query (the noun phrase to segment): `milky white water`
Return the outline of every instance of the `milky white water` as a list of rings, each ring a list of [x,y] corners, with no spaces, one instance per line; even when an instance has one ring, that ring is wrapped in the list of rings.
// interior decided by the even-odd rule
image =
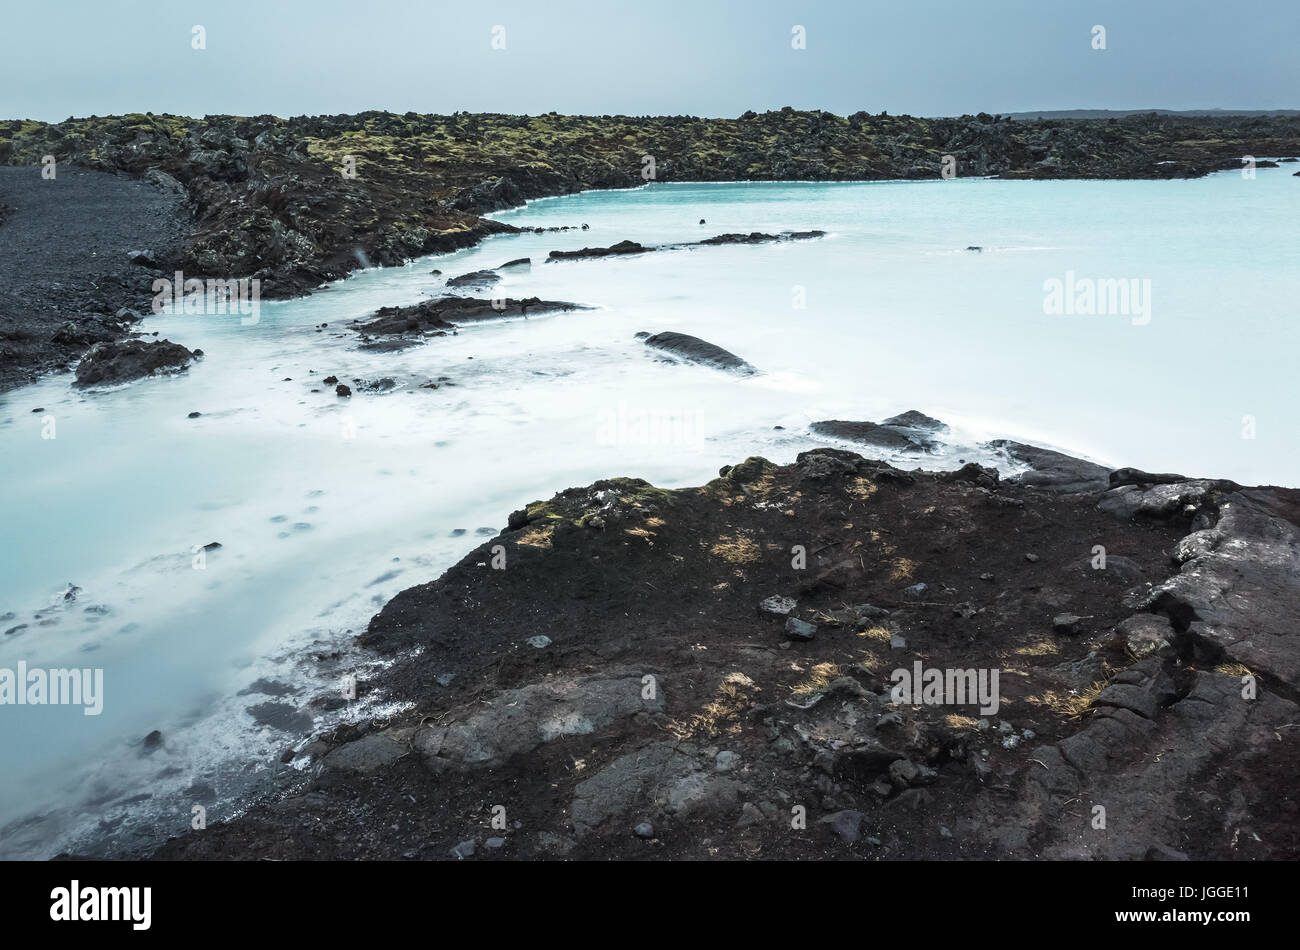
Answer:
[[[197,800],[215,821],[270,782],[267,764],[314,727],[303,717],[282,730],[254,722],[246,707],[273,701],[299,707],[369,658],[350,651],[350,638],[401,588],[432,579],[502,526],[513,508],[604,476],[637,475],[666,486],[699,484],[752,453],[785,463],[813,444],[806,425],[819,418],[876,419],[915,407],[950,422],[955,450],[920,463],[953,468],[960,459],[996,460],[970,446],[998,435],[1040,442],[1113,464],[1300,486],[1293,364],[1300,333],[1292,313],[1300,292],[1300,185],[1287,164],[1248,181],[1231,172],[1196,181],[663,185],[538,201],[498,217],[519,225],[590,225],[590,230],[494,237],[476,248],[391,269],[368,270],[302,300],[263,303],[256,326],[228,316],[149,316],[144,327],[208,354],[188,373],[95,392],[74,392],[66,375],[0,396],[0,617],[0,666],[103,668],[104,713],[87,718],[78,707],[0,706],[0,835],[0,857],[37,856],[146,821],[166,835],[186,831]],[[344,321],[438,293],[445,277],[529,255],[532,269],[507,272],[500,292],[592,304],[591,311],[479,325],[401,353],[360,352]],[[1044,314],[1044,281],[1077,277],[1150,280],[1150,316]],[[645,244],[695,240],[728,231],[826,229],[819,241],[667,251],[632,257],[542,264],[548,251],[634,239]],[[658,361],[633,334],[672,329],[697,335],[732,350],[764,371],[754,379]],[[332,373],[346,381],[393,377],[396,391],[339,399],[319,380]],[[260,677],[292,686],[288,697],[239,693]],[[139,742],[158,728],[165,746],[145,756]],[[196,570],[194,547],[221,542]],[[194,784],[211,786],[216,801],[197,797]],[[443,376],[455,385],[418,388]]]

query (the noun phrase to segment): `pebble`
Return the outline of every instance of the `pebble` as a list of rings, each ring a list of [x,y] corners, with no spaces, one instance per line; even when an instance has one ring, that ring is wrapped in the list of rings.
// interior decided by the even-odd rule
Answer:
[[[785,626],[785,631],[788,637],[793,640],[807,641],[813,639],[817,629],[815,625],[793,617],[788,617]]]

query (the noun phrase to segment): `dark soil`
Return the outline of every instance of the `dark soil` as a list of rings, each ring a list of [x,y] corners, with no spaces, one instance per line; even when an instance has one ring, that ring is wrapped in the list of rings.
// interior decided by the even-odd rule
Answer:
[[[142,180],[60,164],[53,180],[42,179],[39,167],[0,167],[0,202],[9,207],[0,220],[0,374],[0,392],[31,381],[43,373],[69,367],[94,343],[122,339],[148,309],[153,296],[151,281],[174,268],[181,258],[190,222],[185,200]],[[130,260],[138,251],[148,251],[152,266]]]

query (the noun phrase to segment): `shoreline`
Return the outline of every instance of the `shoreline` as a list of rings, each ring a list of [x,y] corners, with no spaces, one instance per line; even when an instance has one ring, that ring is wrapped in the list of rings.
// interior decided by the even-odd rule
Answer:
[[[732,119],[469,115],[423,116],[368,112],[352,116],[204,118],[143,114],[41,123],[24,120],[0,120],[0,162],[38,177],[41,157],[52,153],[66,172],[99,172],[139,182],[140,202],[150,192],[174,203],[162,226],[127,228],[115,241],[114,281],[129,285],[182,269],[189,277],[258,278],[266,300],[299,297],[366,266],[395,266],[420,256],[459,250],[514,229],[490,216],[537,199],[597,190],[643,187],[641,152],[650,146],[617,145],[597,161],[584,143],[591,134],[623,128],[632,138],[655,142],[660,159],[655,180],[664,182],[799,181],[809,182],[932,181],[947,150],[958,159],[957,176],[1017,180],[1114,180],[1196,178],[1239,165],[1240,154],[1300,154],[1300,116],[1271,117],[1135,115],[1121,119],[1015,120],[984,114],[938,119],[856,113],[849,117],[787,109]],[[0,347],[0,393],[70,366],[92,343],[128,340],[153,294],[136,289],[105,296],[95,288],[69,296],[35,286],[20,292],[21,302],[0,300],[0,334],[24,341],[21,348]],[[542,146],[552,164],[484,149],[477,139],[490,130],[514,142],[526,126],[530,157]],[[0,214],[0,232],[12,243],[32,227],[32,214]],[[60,265],[65,273],[84,274],[102,267],[74,250]],[[716,138],[733,151],[709,165],[693,149]],[[802,144],[758,151],[771,133]],[[921,140],[927,165],[897,143]],[[743,176],[728,175],[728,163],[755,161]],[[32,276],[19,270],[8,282],[26,288]],[[441,156],[435,173],[423,162],[426,151]],[[51,339],[63,323],[73,324],[63,339]],[[150,252],[137,264],[126,256],[139,250]],[[355,178],[340,173],[350,158]]]
[[[477,859],[734,858],[1225,858],[1231,853],[1214,812],[1186,799],[1192,774],[1245,804],[1242,821],[1261,834],[1249,857],[1295,857],[1277,762],[1260,772],[1258,756],[1296,756],[1297,743],[1258,745],[1299,711],[1300,679],[1287,618],[1300,606],[1300,492],[1102,469],[1061,456],[1010,480],[973,464],[948,472],[903,471],[840,449],[812,449],[784,467],[751,457],[699,488],[661,490],[637,478],[606,479],[524,507],[504,529],[434,580],[402,591],[377,613],[357,643],[394,664],[357,685],[358,693],[413,703],[411,711],[384,721],[361,720],[314,737],[298,755],[310,761],[293,788],[247,805],[239,818],[170,840],[148,854],[157,859]],[[1001,706],[997,713],[892,701],[889,672],[919,663],[940,668],[1001,667]],[[1065,801],[1083,795],[1107,802],[1123,834],[1080,838]],[[796,804],[807,808],[807,833],[789,835],[783,816]],[[1067,479],[1030,477],[1063,468],[1095,485],[1080,492]],[[1229,752],[1202,740],[1221,733],[1236,737]],[[805,541],[806,564],[791,564],[791,541]],[[1242,674],[1258,684],[1253,700],[1238,697]],[[503,805],[503,827],[477,802]],[[1105,567],[1094,564],[1098,539],[1108,547]]]
[[[240,817],[127,856],[165,858],[735,858],[1231,858],[1211,803],[1170,791],[1203,783],[1236,803],[1255,836],[1247,857],[1300,856],[1274,756],[1300,765],[1295,742],[1264,752],[1269,736],[1300,713],[1300,674],[1288,619],[1300,614],[1300,490],[1118,469],[1004,438],[988,443],[1025,468],[1009,477],[971,462],[954,471],[905,470],[843,449],[850,442],[924,452],[947,426],[913,411],[920,421],[825,421],[818,437],[839,447],[808,450],[787,466],[749,457],[700,487],[666,490],[626,476],[604,479],[512,512],[505,528],[434,579],[402,590],[377,612],[356,644],[393,666],[357,685],[360,695],[412,703],[411,713],[344,723],[264,764],[287,782],[287,792],[243,802]],[[340,227],[360,193],[296,143],[258,147],[240,138],[240,122],[223,118],[185,136],[202,159],[172,156],[150,167],[71,171],[166,199],[159,213],[181,238],[143,254],[117,252],[122,296],[68,298],[80,310],[60,348],[0,359],[0,394],[24,371],[55,372],[91,331],[105,344],[130,338],[135,321],[119,316],[139,284],[174,266],[210,272],[253,253],[272,299],[310,295],[323,281],[520,231],[493,216],[532,201],[572,194],[575,178],[516,181],[503,172],[421,200],[442,227],[417,226],[400,216],[414,186],[381,179],[366,199],[388,210],[333,242],[266,264],[262,252],[284,239],[285,183],[308,168],[316,217],[294,235]],[[443,297],[352,321],[366,346],[455,331],[456,322],[576,307],[568,302]],[[889,673],[916,663],[1004,672],[1002,717],[890,699]],[[755,370],[738,357],[700,339],[668,331],[646,341],[717,369]],[[1069,805],[1085,795],[1115,803],[1120,834],[1081,841]],[[551,254],[554,260],[791,238],[755,232],[678,245],[620,244]],[[807,835],[787,835],[784,816],[797,806],[808,814]],[[465,818],[484,802],[501,804],[509,820]],[[243,181],[258,182],[256,207],[234,198]],[[0,223],[0,236],[26,226],[23,207]],[[135,220],[113,240],[131,245],[147,221]],[[24,334],[41,330],[41,314],[20,324]],[[835,181],[933,181],[914,176]],[[454,278],[488,283],[485,270]],[[998,180],[1058,180],[1003,173]],[[582,190],[642,190],[598,183]],[[1258,692],[1236,696],[1246,676]],[[1213,750],[1227,736],[1241,748]]]

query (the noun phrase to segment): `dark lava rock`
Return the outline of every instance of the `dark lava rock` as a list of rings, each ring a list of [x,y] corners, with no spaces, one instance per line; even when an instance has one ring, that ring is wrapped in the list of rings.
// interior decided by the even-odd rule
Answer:
[[[791,640],[808,641],[814,639],[817,629],[814,624],[789,616],[786,621],[784,629],[786,634]]]
[[[664,351],[685,360],[719,369],[737,372],[743,375],[753,375],[757,373],[757,369],[741,358],[722,348],[694,336],[670,331],[665,331],[645,338],[643,342],[648,346]]]
[[[189,349],[164,339],[150,342],[131,340],[96,344],[83,357],[76,371],[76,385],[83,386],[119,383],[163,372],[179,371],[187,366],[194,356]]]
[[[144,739],[142,745],[142,751],[146,754],[151,754],[163,745],[163,738],[162,733],[158,730],[152,730]]]
[[[820,435],[901,451],[924,451],[930,443],[926,440],[917,438],[898,428],[865,421],[826,420],[812,423],[811,430]]]
[[[340,397],[350,397],[352,393],[350,387],[341,383],[336,386],[336,394]]]
[[[446,281],[446,286],[451,287],[489,285],[501,281],[500,275],[490,270],[480,270],[451,278]]]
[[[751,244],[774,242],[782,240],[803,240],[821,237],[825,235],[825,231],[815,230],[808,231],[789,231],[776,235],[762,232],[740,233],[729,233],[702,240],[697,244],[704,245]]]
[[[197,411],[191,411],[187,416],[187,418],[192,419],[198,418],[201,416],[201,412]]]
[[[894,427],[914,429],[932,432],[946,431],[948,427],[945,423],[916,410],[910,410],[883,420],[882,425]]]
[[[1073,636],[1078,634],[1081,630],[1081,622],[1084,618],[1074,614],[1065,613],[1057,615],[1053,618],[1053,629],[1055,633],[1067,636]]]
[[[103,342],[110,342],[121,336],[122,328],[118,323],[97,318],[84,319],[64,321],[51,338],[52,343],[86,347]]]
[[[1000,478],[1000,474],[996,469],[982,466],[973,462],[966,464],[956,471],[946,474],[946,477],[953,481],[967,482],[976,486],[991,489],[995,489],[998,485]]]
[[[843,842],[850,844],[856,842],[861,838],[860,831],[864,817],[863,813],[855,810],[842,810],[822,818],[821,822],[829,825],[832,832],[836,834]]]
[[[1172,484],[1188,480],[1184,476],[1170,473],[1150,473],[1134,468],[1121,468],[1110,473],[1108,477],[1109,486],[1113,488],[1126,485]]]
[[[527,257],[522,257],[524,258],[515,259],[502,264],[499,269],[522,267],[531,266],[531,258]]]
[[[412,306],[379,308],[368,322],[352,324],[352,329],[367,335],[398,335],[402,334],[441,335],[456,329],[457,323],[569,311],[586,308],[573,302],[544,301],[536,297],[518,299],[506,298],[495,301],[481,298],[448,296],[428,300]]]
[[[1012,459],[1030,465],[1030,470],[1010,479],[1019,484],[1064,494],[1087,492],[1105,492],[1110,486],[1109,477],[1110,471],[1107,467],[1080,459],[1055,451],[1008,440],[994,440],[989,446],[1003,451]]]
[[[639,243],[628,240],[624,240],[608,247],[588,247],[571,251],[551,251],[548,258],[553,260],[591,258],[642,253],[655,250],[655,248],[643,246]]]

